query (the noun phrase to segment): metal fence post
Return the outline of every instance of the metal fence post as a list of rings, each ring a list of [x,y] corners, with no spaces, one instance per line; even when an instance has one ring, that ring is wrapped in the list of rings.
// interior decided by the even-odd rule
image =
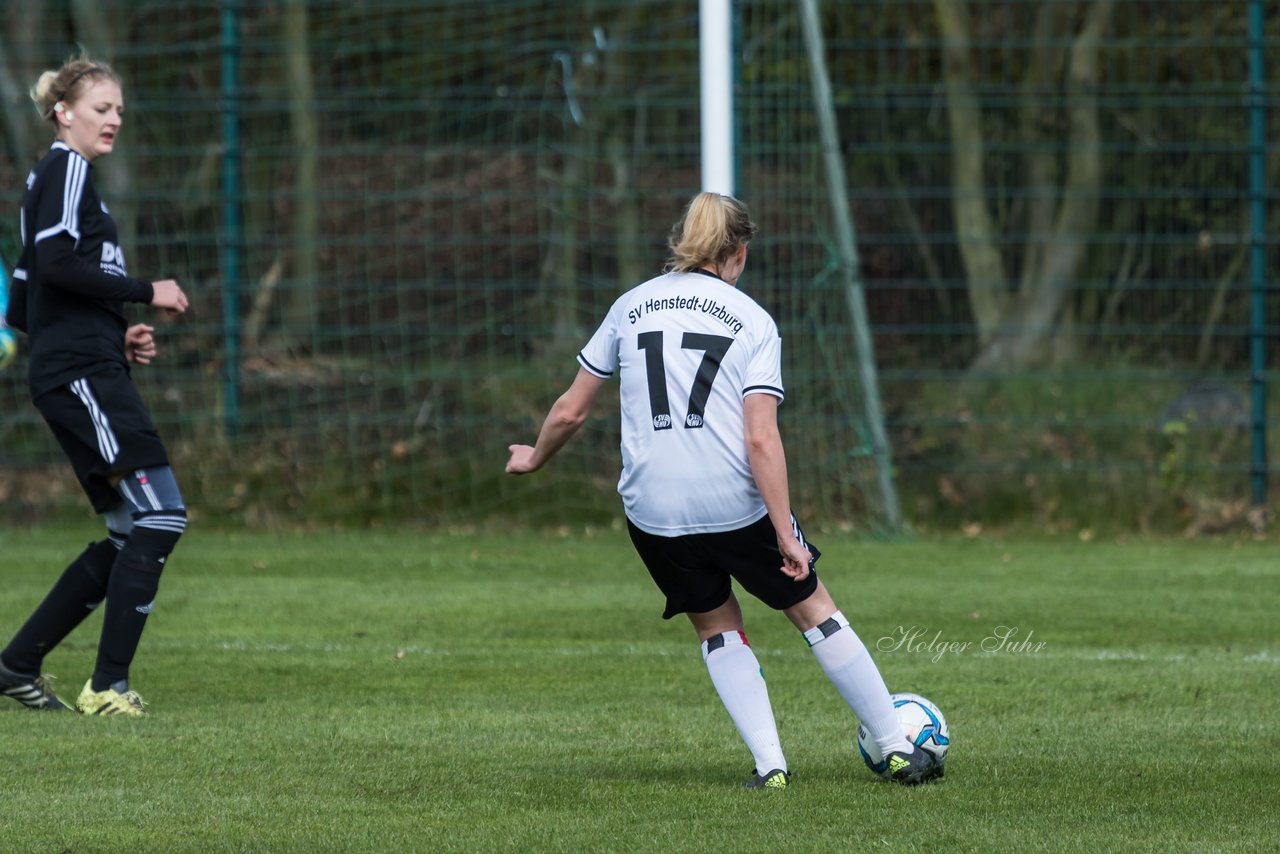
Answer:
[[[239,294],[240,288],[240,256],[242,241],[240,210],[239,68],[240,42],[240,0],[224,0],[221,11],[221,91],[223,106],[223,155],[221,190],[223,229],[221,255],[222,259],[224,330],[224,422],[227,438],[236,439],[239,424],[240,344]]]
[[[1266,303],[1267,287],[1266,264],[1267,247],[1266,126],[1266,92],[1263,65],[1264,19],[1262,0],[1251,0],[1249,7],[1248,40],[1250,137],[1249,165],[1251,294],[1250,340],[1251,432],[1252,436],[1251,469],[1251,496],[1254,507],[1264,506],[1267,500],[1268,474],[1266,390]]]

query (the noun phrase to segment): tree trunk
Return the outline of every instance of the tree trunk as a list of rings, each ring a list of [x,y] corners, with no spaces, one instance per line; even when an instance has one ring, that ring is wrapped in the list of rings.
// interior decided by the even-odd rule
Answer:
[[[125,144],[114,150],[111,156],[100,161],[105,191],[101,194],[111,209],[111,214],[118,228],[120,247],[136,247],[137,205],[132,196],[134,169],[134,159],[126,136]],[[74,28],[79,40],[87,48],[92,58],[108,61],[115,55],[115,17],[105,14],[101,3],[94,0],[73,0],[71,6]],[[150,270],[145,275],[162,277],[165,271]],[[121,130],[127,135],[129,125],[126,119]],[[133,269],[133,275],[144,275],[141,271]]]
[[[31,103],[25,92],[15,79],[12,62],[5,41],[0,39],[0,121],[3,125],[3,131],[5,148],[16,171],[20,172],[32,163],[34,151],[28,130],[32,123],[26,120],[28,115],[35,115]]]
[[[1068,132],[1065,178],[1053,227],[1044,249],[1038,273],[1022,289],[1001,335],[989,342],[971,366],[975,370],[1023,366],[1033,360],[1043,341],[1049,336],[1068,289],[1076,275],[1085,246],[1084,235],[1095,230],[1102,169],[1100,133],[1097,110],[1098,44],[1109,23],[1113,0],[1098,0],[1090,10],[1084,26],[1072,46],[1067,72]]]
[[[980,99],[972,87],[971,26],[967,8],[962,0],[933,0],[945,46],[945,87],[950,129],[953,194],[953,213],[961,258],[966,274],[970,304],[980,343],[985,344],[994,337],[1001,321],[1005,300],[1006,276],[997,241],[997,229],[986,201],[987,190],[983,167],[984,149]]]
[[[558,173],[550,170],[544,177],[549,181],[549,233],[546,237],[546,251],[539,270],[539,318],[550,331],[547,342],[555,347],[566,346],[573,340],[577,309],[577,268],[579,253],[578,229],[580,217],[585,154],[573,144],[581,129],[575,128],[566,132],[566,140],[561,153],[562,164]]]
[[[36,162],[36,157],[49,143],[53,132],[52,126],[39,118],[27,94],[28,90],[44,67],[44,57],[38,56],[36,46],[48,43],[44,30],[49,18],[45,0],[30,0],[23,4],[23,14],[13,16],[7,32],[8,45],[0,59],[5,79],[0,84],[0,92],[5,110],[4,122],[6,142],[18,171],[23,172]]]
[[[1029,237],[1024,246],[1019,283],[1019,290],[1027,288],[1033,281],[1043,261],[1044,245],[1039,239],[1051,233],[1054,213],[1058,202],[1057,181],[1057,159],[1051,147],[1056,128],[1052,111],[1045,106],[1043,94],[1061,74],[1064,51],[1050,46],[1059,8],[1058,4],[1048,3],[1038,7],[1033,31],[1032,42],[1046,47],[1030,52],[1028,72],[1022,83],[1022,104],[1020,110],[1021,130],[1026,152],[1026,173],[1027,189],[1026,232]]]
[[[640,249],[641,237],[639,197],[634,187],[636,149],[642,144],[645,125],[643,114],[634,121],[629,120],[618,110],[605,121],[606,131],[605,151],[613,176],[610,196],[615,212],[615,238],[618,291],[628,289],[644,278]],[[630,84],[625,52],[643,8],[633,5],[623,10],[610,29],[603,57],[605,86],[610,93],[625,91]]]
[[[283,34],[289,85],[289,120],[297,167],[295,175],[292,211],[292,275],[286,303],[288,320],[285,325],[290,339],[287,344],[293,350],[316,347],[320,315],[318,250],[319,246],[319,226],[317,196],[317,179],[319,155],[319,133],[316,120],[315,89],[311,69],[306,0],[288,0],[284,9]]]

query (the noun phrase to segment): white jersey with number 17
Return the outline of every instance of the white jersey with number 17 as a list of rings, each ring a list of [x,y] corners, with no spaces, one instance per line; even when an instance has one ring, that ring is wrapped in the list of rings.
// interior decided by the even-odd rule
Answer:
[[[774,319],[752,298],[708,273],[672,273],[649,280],[620,296],[578,358],[581,367],[599,377],[620,376],[622,471],[618,486],[627,517],[641,530],[661,537],[734,530],[757,521],[768,513],[752,475],[744,439],[744,397],[761,393],[783,398],[780,337]]]

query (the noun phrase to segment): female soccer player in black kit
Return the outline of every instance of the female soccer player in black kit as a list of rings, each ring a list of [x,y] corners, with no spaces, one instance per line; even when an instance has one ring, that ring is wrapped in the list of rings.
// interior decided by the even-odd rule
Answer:
[[[539,470],[574,435],[589,413],[604,382],[616,374],[620,381],[623,471],[618,485],[634,547],[667,601],[664,619],[684,611],[694,626],[713,685],[756,761],[747,787],[783,790],[791,780],[760,666],[747,640],[732,581],[786,616],[800,630],[826,674],[878,744],[893,780],[910,786],[939,778],[943,769],[934,757],[906,740],[884,682],[870,654],[812,569],[820,552],[805,540],[791,511],[785,458],[776,412],[782,398],[781,341],[774,319],[737,285],[755,229],[745,205],[732,197],[703,192],[694,198],[671,234],[669,271],[621,295],[578,357],[578,376],[547,414],[535,445],[511,445],[506,472],[519,475]]]
[[[74,706],[85,714],[143,716],[145,704],[128,683],[129,669],[157,593],[161,571],[185,528],[187,514],[163,444],[130,377],[129,363],[148,364],[157,352],[152,327],[142,324],[127,326],[123,302],[147,304],[179,314],[189,301],[175,280],[147,281],[129,277],[114,222],[92,183],[92,162],[112,151],[125,114],[119,77],[107,66],[82,55],[40,76],[31,94],[42,117],[54,126],[56,141],[28,176],[21,211],[22,254],[14,276],[7,323],[27,334],[31,398],[63,449],[95,510],[105,516],[108,538],[90,544],[67,568],[47,596],[0,654],[0,692],[34,709],[67,710],[41,672],[44,657],[105,600],[96,667]]]

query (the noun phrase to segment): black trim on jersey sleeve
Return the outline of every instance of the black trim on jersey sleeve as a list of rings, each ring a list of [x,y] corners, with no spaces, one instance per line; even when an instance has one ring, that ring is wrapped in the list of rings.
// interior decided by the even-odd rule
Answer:
[[[604,379],[608,379],[612,376],[612,372],[598,368],[585,359],[581,352],[577,355],[577,359],[581,366],[597,377]]]
[[[784,391],[780,388],[768,385],[761,385],[748,386],[741,391],[744,397],[754,393],[767,393],[785,399]]]
[[[154,289],[151,282],[130,277],[110,275],[75,254],[75,240],[67,233],[59,233],[43,239],[35,252],[37,280],[42,284],[87,297],[110,299],[149,304],[154,297]]]
[[[6,325],[23,333],[27,333],[27,292],[26,271],[22,266],[14,270],[9,286],[9,300],[6,315],[0,325]]]

